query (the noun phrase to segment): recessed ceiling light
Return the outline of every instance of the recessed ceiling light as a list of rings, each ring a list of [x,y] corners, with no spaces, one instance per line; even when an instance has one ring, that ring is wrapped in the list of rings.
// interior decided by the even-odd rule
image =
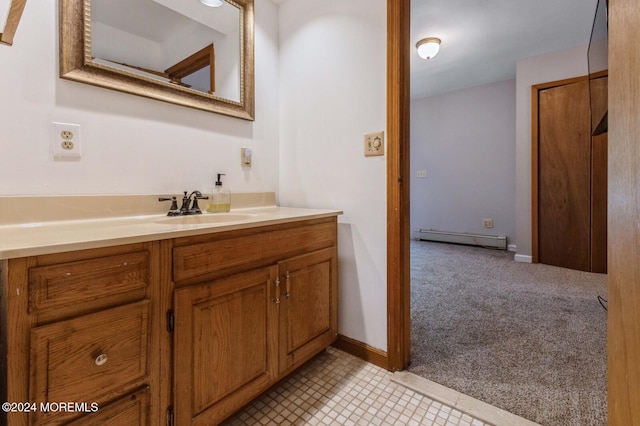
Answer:
[[[434,57],[438,52],[440,47],[441,39],[434,37],[429,37],[419,41],[416,45],[417,50],[419,56],[425,59],[430,59]]]
[[[219,7],[223,5],[223,0],[200,0],[201,3],[209,7]]]

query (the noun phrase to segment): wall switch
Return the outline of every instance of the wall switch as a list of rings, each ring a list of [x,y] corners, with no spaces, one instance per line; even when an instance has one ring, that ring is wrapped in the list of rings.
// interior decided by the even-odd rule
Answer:
[[[425,178],[426,176],[426,170],[417,170],[417,177],[420,178]]]
[[[253,153],[252,148],[245,147],[241,147],[241,163],[243,167],[250,167],[252,164],[252,159]]]
[[[80,125],[74,124],[53,122],[50,148],[54,160],[78,160],[81,158]]]
[[[493,228],[493,219],[489,218],[485,218],[484,220],[483,218],[483,227],[486,228]]]
[[[364,134],[364,156],[380,156],[384,155],[384,131],[375,132]]]

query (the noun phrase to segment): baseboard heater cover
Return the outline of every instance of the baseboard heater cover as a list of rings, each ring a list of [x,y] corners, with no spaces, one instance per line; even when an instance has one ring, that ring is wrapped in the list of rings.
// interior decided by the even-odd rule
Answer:
[[[475,234],[450,232],[431,230],[420,229],[416,234],[417,240],[453,243],[496,248],[503,250],[507,250],[507,238],[502,236],[495,236]]]

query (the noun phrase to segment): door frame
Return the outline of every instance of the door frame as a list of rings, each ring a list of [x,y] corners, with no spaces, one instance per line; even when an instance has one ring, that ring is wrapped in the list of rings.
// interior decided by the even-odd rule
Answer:
[[[387,110],[386,114],[387,128],[387,310],[387,369],[393,371],[405,369],[410,360],[410,301],[409,194],[410,175],[409,170],[410,95],[409,91],[410,83],[410,0],[387,0]]]

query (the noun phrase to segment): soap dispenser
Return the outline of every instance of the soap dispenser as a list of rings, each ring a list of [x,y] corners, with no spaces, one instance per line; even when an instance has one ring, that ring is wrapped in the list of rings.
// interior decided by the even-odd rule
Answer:
[[[207,211],[212,213],[225,212],[230,212],[230,194],[229,190],[223,188],[222,185],[221,176],[226,175],[218,173],[217,178],[213,192],[210,198],[210,201],[207,207]]]

